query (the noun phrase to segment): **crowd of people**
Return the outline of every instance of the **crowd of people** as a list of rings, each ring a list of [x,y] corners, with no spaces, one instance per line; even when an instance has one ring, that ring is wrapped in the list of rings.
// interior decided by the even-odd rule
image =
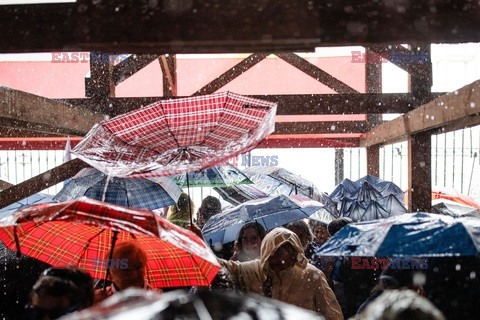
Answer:
[[[326,257],[315,254],[321,246],[346,225],[353,222],[348,218],[339,218],[328,224],[312,220],[300,220],[267,231],[259,222],[246,223],[240,230],[234,243],[214,251],[222,267],[209,288],[200,287],[190,288],[191,291],[208,290],[231,290],[258,294],[316,312],[328,320],[345,319],[383,319],[382,314],[386,312],[396,315],[387,319],[456,319],[462,308],[462,319],[473,319],[478,316],[476,303],[466,303],[467,309],[460,307],[458,301],[445,306],[445,301],[451,296],[437,286],[443,284],[445,272],[449,272],[447,281],[460,300],[471,294],[461,290],[466,286],[478,293],[478,281],[474,270],[479,270],[478,258],[462,261],[460,268],[453,260],[432,262],[429,270],[392,268],[391,264],[385,269],[354,269],[350,258],[344,257]],[[34,284],[25,280],[25,284],[30,287],[28,295],[18,287],[14,298],[16,303],[2,306],[9,309],[2,314],[7,319],[56,319],[62,315],[86,308],[98,303],[116,293],[132,287],[160,291],[150,287],[146,280],[148,256],[135,240],[116,243],[113,252],[107,254],[114,259],[128,259],[128,268],[109,268],[109,285],[94,285],[93,279],[85,271],[74,268],[51,268],[36,262],[20,267],[31,270],[45,269]],[[190,224],[190,214],[195,208],[194,203],[187,194],[183,193],[178,202],[165,213],[168,220],[195,233],[203,239],[201,228],[209,218],[223,211],[219,199],[211,196],[206,197],[197,211],[195,224]],[[6,260],[17,262],[16,269],[5,277],[19,275],[19,260],[6,254]],[[401,308],[394,305],[402,301]],[[23,305],[16,311],[15,305]],[[173,288],[163,288],[167,291]]]

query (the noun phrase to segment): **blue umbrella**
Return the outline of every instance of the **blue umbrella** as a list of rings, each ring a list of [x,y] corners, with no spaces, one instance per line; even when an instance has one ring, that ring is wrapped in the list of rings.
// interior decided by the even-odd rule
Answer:
[[[239,231],[244,224],[255,221],[261,224],[267,230],[269,230],[287,223],[309,217],[312,214],[324,207],[321,203],[302,196],[289,196],[279,195],[279,196],[249,201],[211,217],[207,222],[203,228],[203,234],[206,241],[211,245],[221,244],[230,242],[236,239]]]
[[[403,191],[392,182],[385,181],[370,175],[368,175],[354,182],[348,179],[343,180],[329,196],[331,201],[336,204],[338,215],[348,217],[356,221],[366,221],[378,219],[406,213],[407,210],[403,203],[404,195]]]
[[[480,220],[473,218],[455,218],[448,216],[426,213],[417,213],[415,214],[405,214],[375,221],[360,222],[347,225],[338,232],[323,245],[316,254],[323,256],[346,256],[369,257],[429,257],[452,256],[474,256],[480,253]]]
[[[212,167],[196,172],[183,173],[173,176],[173,180],[181,187],[228,187],[243,184],[252,184],[253,182],[249,180],[249,178],[235,167],[228,164],[225,165]]]
[[[2,218],[10,215],[16,211],[28,206],[36,204],[47,203],[53,202],[52,198],[55,196],[42,193],[37,193],[14,203],[8,206],[1,209],[0,210],[0,219]]]
[[[92,168],[86,168],[81,171],[64,186],[54,198],[55,201],[61,202],[80,198],[84,196],[109,203],[131,207],[147,209],[152,210],[169,206],[175,204],[181,193],[181,189],[169,178],[164,177],[148,178],[129,178],[109,177],[97,170]]]

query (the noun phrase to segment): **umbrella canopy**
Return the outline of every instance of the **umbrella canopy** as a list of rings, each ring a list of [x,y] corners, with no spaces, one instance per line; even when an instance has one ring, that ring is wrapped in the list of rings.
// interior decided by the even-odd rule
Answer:
[[[311,182],[283,168],[267,166],[252,166],[243,170],[243,173],[249,177],[254,183],[256,188],[261,190],[270,196],[281,195],[302,195],[323,203],[325,195],[319,192],[315,185]]]
[[[268,195],[262,191],[256,188],[252,185],[236,185],[229,187],[221,188],[215,187],[214,190],[226,201],[234,205],[238,205],[245,202],[252,200],[260,199],[268,197]]]
[[[432,213],[435,213],[447,215],[454,217],[466,217],[464,216],[480,217],[480,210],[470,206],[461,204],[457,202],[445,199],[437,199],[432,201]]]
[[[0,210],[0,219],[4,217],[8,216],[12,214],[16,211],[28,206],[36,204],[53,202],[53,195],[46,194],[42,193],[37,193],[14,203],[8,206],[1,209]]]
[[[182,173],[172,177],[177,184],[182,187],[228,187],[243,184],[252,184],[248,177],[235,167],[228,164],[224,165],[211,167],[197,172]]]
[[[322,204],[309,198],[302,196],[291,196],[279,195],[279,196],[249,201],[211,217],[202,229],[205,240],[212,245],[227,243],[236,240],[239,231],[244,224],[255,221],[261,224],[267,230],[269,230],[287,223],[309,217],[313,213],[323,208]]]
[[[209,248],[194,234],[167,221],[148,210],[136,209],[108,204],[87,197],[77,200],[60,203],[44,204],[29,207],[17,212],[13,215],[0,220],[0,238],[8,248],[15,250],[56,267],[77,266],[86,270],[95,278],[104,279],[106,272],[106,265],[101,261],[108,261],[107,253],[111,248],[115,233],[119,242],[134,239],[147,252],[148,260],[146,280],[154,288],[200,285],[208,285],[219,270],[218,262]]]
[[[317,253],[318,255],[333,256],[386,257],[402,257],[406,256],[415,257],[464,256],[478,255],[480,248],[480,220],[473,218],[457,218],[441,215],[425,213],[417,213],[415,214],[404,214],[380,220],[354,223],[344,227],[326,242]]]
[[[93,168],[84,168],[62,188],[54,198],[54,200],[59,202],[78,199],[84,196],[109,203],[119,205],[150,210],[167,207],[176,203],[181,193],[181,190],[172,179],[165,177],[139,178],[126,178],[110,177]]]
[[[472,207],[478,209],[480,209],[480,204],[476,203],[474,199],[467,195],[461,193],[451,188],[434,188],[432,191],[432,200],[443,199],[444,199],[456,202],[460,204]]]
[[[145,320],[168,319],[213,319],[232,320],[237,319],[256,320],[320,320],[324,318],[315,313],[286,303],[256,295],[225,291],[204,291],[192,294],[182,290],[177,290],[160,294],[150,291],[141,290],[132,288],[118,293],[91,308],[64,316],[61,320],[114,319],[128,319]]]
[[[348,179],[346,179],[339,184],[329,196],[332,202],[336,204],[339,216],[343,216],[348,217],[355,221],[366,221],[384,218],[408,212],[403,203],[404,195],[402,190],[392,182],[385,181],[370,175],[368,175],[354,182]]]
[[[226,92],[209,95],[159,101],[137,110],[118,116],[95,125],[85,137],[73,150],[78,157],[108,175],[136,177],[167,176],[184,172],[197,171],[225,162],[230,158],[253,149],[258,143],[274,131],[274,118],[276,111],[276,103],[247,97],[232,93]]]

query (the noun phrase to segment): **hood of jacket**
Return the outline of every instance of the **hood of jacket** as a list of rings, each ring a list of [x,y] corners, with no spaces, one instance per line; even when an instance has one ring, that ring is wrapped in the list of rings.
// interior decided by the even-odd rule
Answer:
[[[276,228],[267,233],[261,244],[261,254],[260,261],[262,269],[266,270],[269,268],[268,264],[268,260],[271,255],[281,246],[286,243],[290,243],[296,251],[297,255],[297,260],[296,265],[303,269],[307,266],[308,261],[304,254],[303,248],[299,239],[296,234],[289,230],[285,228]]]

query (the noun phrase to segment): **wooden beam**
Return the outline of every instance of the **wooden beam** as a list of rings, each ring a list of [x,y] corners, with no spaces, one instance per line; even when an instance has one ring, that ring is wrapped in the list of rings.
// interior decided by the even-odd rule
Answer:
[[[431,195],[432,191],[431,170],[431,132],[421,132],[409,136],[408,141],[408,180],[409,184],[408,189],[408,212],[414,212],[421,211],[426,212],[430,212],[431,208]]]
[[[339,93],[358,93],[358,91],[349,86],[313,64],[301,57],[294,53],[277,53],[276,55],[283,60],[325,85]]]
[[[279,122],[275,123],[275,129],[274,134],[313,134],[336,133],[362,133],[367,131],[372,128],[367,122],[361,121],[324,121],[320,122]]]
[[[85,134],[85,132],[73,130],[67,128],[29,122],[8,118],[0,117],[0,128],[2,128],[5,133],[5,137],[12,136],[16,136],[13,134],[19,134],[19,136],[64,136],[73,135],[71,136],[81,135]]]
[[[79,134],[84,134],[89,131],[94,124],[103,120],[104,115],[87,110],[79,109],[65,103],[24,92],[4,87],[0,87],[0,113],[1,117],[19,124],[28,122],[29,124],[26,129],[36,130],[40,128],[45,128],[55,134],[61,133],[66,134],[78,133]]]
[[[39,192],[49,187],[57,184],[73,176],[83,168],[89,167],[89,165],[79,159],[74,159],[34,177],[4,190],[0,192],[0,209],[5,207],[15,202]]]
[[[426,79],[430,77],[431,71],[428,67],[429,63],[431,66],[431,55],[430,50],[422,50],[423,45],[419,46],[413,45],[413,50],[403,47],[405,46],[393,44],[395,45],[376,45],[366,48],[366,49],[381,55],[386,60],[405,71],[411,75],[420,79]],[[419,58],[418,62],[410,60]],[[369,56],[367,52],[367,57]],[[426,58],[426,61],[423,59]]]
[[[86,80],[85,95],[95,101],[99,102],[115,96],[115,84],[113,78],[113,64],[108,58],[105,62],[102,57],[102,53],[100,52],[96,53],[92,52],[90,54],[90,78]]]
[[[380,168],[379,153],[379,147],[378,145],[374,145],[366,148],[367,158],[367,174],[377,177],[379,177]]]
[[[366,147],[378,144],[387,144],[395,141],[406,140],[409,135],[444,127],[454,126],[459,123],[467,123],[472,126],[480,123],[480,81],[477,81],[454,92],[445,95],[419,107],[395,119],[374,128],[365,134],[360,140],[360,146]]]
[[[355,93],[353,94],[310,94],[288,95],[251,95],[252,97],[271,101],[278,102],[277,115],[304,115],[327,114],[373,114],[406,113],[421,105],[420,101],[410,93]],[[141,98],[110,98],[102,102],[98,103],[90,99],[58,99],[60,101],[90,110],[106,114],[113,116],[134,110],[152,103],[167,98],[165,97],[145,97]],[[430,99],[432,100],[446,93],[430,93]]]
[[[254,66],[265,59],[269,54],[267,53],[254,53],[249,56],[225,72],[217,78],[202,88],[195,92],[192,96],[196,96],[204,94],[210,94],[215,92]]]
[[[150,53],[154,54],[199,53],[310,51],[319,46],[362,45],[393,43],[459,43],[480,41],[479,3],[470,0],[423,2],[398,2],[387,0],[371,1],[360,4],[353,0],[341,0],[327,3],[323,2],[295,1],[282,0],[265,2],[249,1],[240,2],[231,0],[220,1],[206,0],[152,2],[142,5],[126,0],[109,0],[97,1],[79,0],[74,3],[58,4],[0,5],[2,38],[0,36],[0,53],[70,51],[98,51],[117,53]]]
[[[172,97],[177,95],[177,84],[176,63],[176,59],[175,55],[163,55],[158,58],[161,68],[162,72],[163,86],[163,95],[166,97]]]
[[[358,138],[327,138],[305,137],[296,137],[295,135],[289,136],[271,135],[261,142],[260,142],[257,148],[345,148],[358,147]]]
[[[118,85],[128,78],[148,65],[159,58],[159,55],[151,54],[132,54],[127,58],[113,67],[112,77],[115,85]]]
[[[6,181],[0,179],[0,190],[3,190],[9,188],[13,186],[14,185]]]
[[[68,135],[49,132],[46,128],[42,128],[42,130],[37,131],[25,129],[18,128],[14,128],[9,126],[4,126],[0,125],[0,137],[4,138],[17,137],[15,138],[30,137],[63,137]],[[26,124],[30,125],[30,123]]]

